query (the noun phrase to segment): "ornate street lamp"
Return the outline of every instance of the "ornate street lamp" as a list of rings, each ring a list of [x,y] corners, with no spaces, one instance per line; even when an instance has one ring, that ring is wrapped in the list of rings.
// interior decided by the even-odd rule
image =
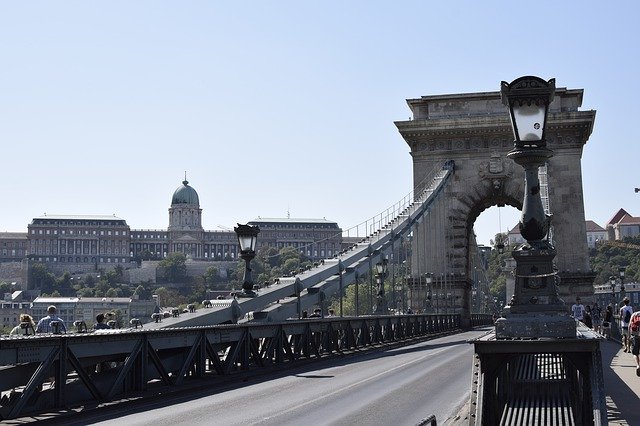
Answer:
[[[620,287],[620,297],[622,300],[626,296],[624,284],[625,270],[627,268],[623,267],[619,267]]]
[[[609,279],[610,283],[611,290],[612,304],[613,309],[615,310],[617,304],[615,292],[616,286],[616,277],[612,275]]]
[[[250,261],[256,256],[255,248],[256,250],[257,237],[260,231],[258,226],[243,225],[239,224],[233,229],[236,232],[240,248],[240,256],[245,262],[245,269],[242,287],[244,292],[236,295],[238,296],[243,297],[255,297],[257,293],[253,290],[254,284],[251,275]]]
[[[501,86],[502,101],[508,107],[514,134],[514,148],[506,155],[525,169],[525,190],[521,220],[519,224],[520,234],[528,241],[513,250],[512,254],[516,262],[515,275],[516,279],[514,296],[508,307],[504,308],[503,315],[496,323],[496,337],[503,338],[576,337],[576,323],[569,315],[564,303],[558,296],[557,282],[559,278],[554,268],[553,260],[557,252],[547,237],[550,226],[550,217],[545,213],[540,195],[540,184],[537,170],[554,154],[546,145],[546,128],[548,109],[555,95],[555,79],[546,81],[538,77],[524,76],[509,83],[502,81]]]
[[[428,309],[430,314],[432,311],[432,282],[433,280],[432,273],[425,273],[426,291],[427,291],[425,299],[425,309]]]
[[[388,269],[388,260],[385,256],[383,259],[375,265],[376,271],[377,297],[376,314],[386,314],[388,313],[385,295],[384,284],[384,278],[386,277]]]

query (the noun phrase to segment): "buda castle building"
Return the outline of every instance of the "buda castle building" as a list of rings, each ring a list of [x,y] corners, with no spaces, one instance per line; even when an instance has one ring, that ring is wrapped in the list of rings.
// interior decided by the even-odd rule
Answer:
[[[0,263],[19,262],[25,259],[45,264],[50,269],[58,272],[67,271],[74,273],[111,269],[119,265],[125,268],[135,267],[140,260],[159,260],[171,253],[180,252],[195,261],[232,261],[238,259],[239,251],[236,234],[232,231],[205,231],[202,225],[202,212],[196,190],[185,179],[173,194],[169,211],[169,227],[165,230],[142,230],[130,229],[125,220],[115,216],[83,215],[46,215],[34,218],[28,226],[26,234],[17,232],[0,233]],[[261,231],[258,241],[258,250],[266,246],[277,248],[293,247],[314,260],[336,255],[342,248],[342,231],[337,223],[323,219],[263,219],[259,218],[249,223],[259,227]]]

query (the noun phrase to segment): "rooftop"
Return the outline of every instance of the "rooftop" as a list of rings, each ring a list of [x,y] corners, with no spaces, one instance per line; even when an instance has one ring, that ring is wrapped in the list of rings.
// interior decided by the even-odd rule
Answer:
[[[110,220],[125,220],[114,215],[116,214],[110,215],[72,215],[50,214],[44,214],[43,216],[37,217],[33,219],[58,219],[81,220],[101,220],[105,221]]]
[[[333,224],[337,224],[336,222],[327,220],[323,218],[324,219],[316,219],[294,218],[264,218],[258,217],[249,223],[302,223],[306,224],[313,223]]]
[[[0,232],[0,239],[27,239],[27,233],[17,232]]]
[[[603,228],[595,222],[591,220],[587,220],[585,221],[586,225],[586,231],[589,232],[595,232],[600,231],[598,232],[603,232],[606,230]]]

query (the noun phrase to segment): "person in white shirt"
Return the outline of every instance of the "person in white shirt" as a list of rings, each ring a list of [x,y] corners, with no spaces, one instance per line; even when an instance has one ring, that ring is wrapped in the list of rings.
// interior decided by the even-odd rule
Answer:
[[[623,300],[623,305],[619,311],[623,343],[624,352],[631,352],[630,344],[631,344],[629,336],[629,325],[631,316],[633,313],[633,308],[629,304],[629,300],[626,296]]]
[[[583,321],[585,308],[583,304],[581,304],[581,298],[577,296],[576,301],[576,302],[571,308],[572,315],[575,319],[579,321]]]

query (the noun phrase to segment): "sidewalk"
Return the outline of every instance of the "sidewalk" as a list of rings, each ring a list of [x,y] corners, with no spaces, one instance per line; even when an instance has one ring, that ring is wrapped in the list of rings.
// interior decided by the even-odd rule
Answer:
[[[636,365],[632,354],[623,352],[621,344],[612,340],[602,340],[601,348],[604,382],[608,415],[610,425],[640,425],[640,378],[636,374]]]

